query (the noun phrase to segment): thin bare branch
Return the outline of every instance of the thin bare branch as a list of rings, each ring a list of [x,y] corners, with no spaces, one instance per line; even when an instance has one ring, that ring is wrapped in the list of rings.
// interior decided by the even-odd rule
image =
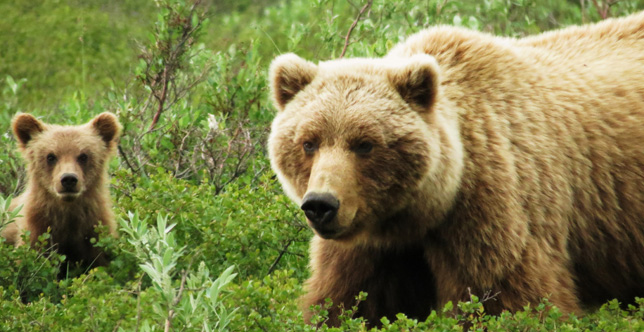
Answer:
[[[127,156],[120,145],[118,145],[117,148],[120,154],[123,158],[126,164],[130,170],[134,173],[135,173],[135,171]]]
[[[596,0],[592,0],[593,4],[603,21],[609,17],[610,17],[610,8],[614,5],[620,1],[618,0],[606,0],[601,3],[601,4]]]
[[[168,316],[165,321],[165,327],[164,331],[169,332],[171,327],[171,322],[174,317],[175,313],[174,307],[179,303],[182,297],[183,293],[185,289],[185,285],[188,272],[188,270],[184,270],[182,274],[182,277],[179,290],[172,303],[172,308],[168,311]]]
[[[160,116],[164,109],[164,105],[167,97],[167,90],[169,82],[168,77],[168,72],[169,68],[166,66],[163,71],[162,82],[163,87],[162,88],[161,95],[157,97],[158,105],[157,110],[149,127],[148,132],[154,128],[160,117]]]
[[[356,18],[353,22],[348,31],[345,37],[345,41],[343,49],[339,58],[343,58],[350,43],[350,37],[357,24],[361,17],[367,9],[371,7],[373,0],[368,0],[366,4],[362,7]]]
[[[437,3],[436,14],[437,18],[441,14],[442,10],[446,4],[447,2],[447,0],[443,0],[442,2]]]
[[[135,332],[138,332],[141,320],[141,314],[142,310],[141,305],[141,293],[142,279],[142,275],[139,279],[137,293],[136,291],[137,297],[137,306],[136,323]]]

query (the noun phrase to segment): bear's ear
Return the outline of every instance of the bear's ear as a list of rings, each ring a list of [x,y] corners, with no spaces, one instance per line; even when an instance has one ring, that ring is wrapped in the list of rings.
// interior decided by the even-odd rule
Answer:
[[[121,130],[121,126],[116,116],[112,113],[108,112],[105,112],[100,114],[90,121],[90,124],[94,129],[97,133],[101,137],[108,147],[111,147],[112,143],[117,141],[120,135]]]
[[[32,140],[34,136],[44,131],[45,129],[45,124],[44,124],[33,116],[29,114],[23,113],[17,113],[12,121],[12,128],[14,135],[18,142],[20,148],[24,148],[27,146],[28,142]]]
[[[414,105],[425,111],[429,110],[435,101],[437,94],[440,81],[438,64],[432,56],[425,54],[416,54],[407,59],[402,60],[402,62],[389,70],[388,77],[391,82],[398,92],[407,103]]]
[[[276,106],[280,111],[284,109],[285,105],[299,92],[313,80],[317,73],[317,66],[314,64],[303,59],[292,53],[278,56],[271,64],[269,71],[271,90],[272,95]]]

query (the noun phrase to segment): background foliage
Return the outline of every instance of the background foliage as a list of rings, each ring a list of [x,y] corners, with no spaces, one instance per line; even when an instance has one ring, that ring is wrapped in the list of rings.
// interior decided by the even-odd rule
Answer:
[[[315,329],[304,324],[296,302],[308,273],[308,241],[312,235],[299,209],[283,196],[265,154],[265,140],[274,112],[267,97],[266,68],[275,55],[291,51],[315,61],[338,58],[346,46],[346,56],[380,56],[407,35],[436,24],[460,25],[501,35],[518,37],[569,25],[597,21],[607,16],[620,16],[644,9],[642,0],[605,1],[513,0],[430,0],[424,1],[272,0],[250,1],[132,0],[114,1],[46,0],[18,1],[0,0],[0,120],[0,226],[16,216],[6,211],[5,199],[19,194],[25,183],[23,162],[16,151],[8,124],[15,112],[31,112],[49,122],[79,125],[105,109],[116,113],[125,127],[118,158],[111,163],[111,188],[121,228],[119,239],[105,238],[98,242],[116,257],[109,266],[85,271],[71,271],[66,279],[56,280],[59,266],[64,266],[64,257],[23,248],[15,250],[0,242],[0,331],[143,331],[160,330],[307,331]],[[395,321],[384,321],[383,331],[418,330],[459,330],[468,322],[473,330],[612,331],[643,330],[644,303],[627,307],[613,301],[588,316],[564,318],[545,302],[514,315],[486,316],[478,297],[458,305],[458,315],[444,314],[452,308],[439,309],[423,323],[401,316]],[[347,311],[341,331],[364,331],[364,322]],[[347,32],[355,20],[355,27],[347,40]]]

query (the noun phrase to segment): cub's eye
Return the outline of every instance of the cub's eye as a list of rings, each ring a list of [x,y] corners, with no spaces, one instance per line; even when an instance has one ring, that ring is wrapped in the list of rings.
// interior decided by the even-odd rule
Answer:
[[[373,147],[373,145],[372,143],[367,141],[364,141],[362,142],[356,146],[355,145],[354,151],[359,154],[367,154],[372,151]]]
[[[46,158],[47,162],[49,165],[53,165],[57,160],[57,158],[53,153],[49,153]]]
[[[78,163],[82,164],[86,164],[89,158],[87,154],[83,153],[79,155],[77,159]]]
[[[317,149],[317,145],[315,143],[308,141],[307,141],[303,143],[303,147],[304,151],[308,154],[314,153]]]

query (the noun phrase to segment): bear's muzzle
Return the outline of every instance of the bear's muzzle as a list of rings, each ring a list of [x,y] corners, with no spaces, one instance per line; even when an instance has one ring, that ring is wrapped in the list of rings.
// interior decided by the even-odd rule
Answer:
[[[337,233],[339,224],[336,222],[336,218],[340,205],[339,200],[333,195],[329,193],[318,193],[312,192],[305,195],[301,207],[314,229],[324,238],[331,238]]]

